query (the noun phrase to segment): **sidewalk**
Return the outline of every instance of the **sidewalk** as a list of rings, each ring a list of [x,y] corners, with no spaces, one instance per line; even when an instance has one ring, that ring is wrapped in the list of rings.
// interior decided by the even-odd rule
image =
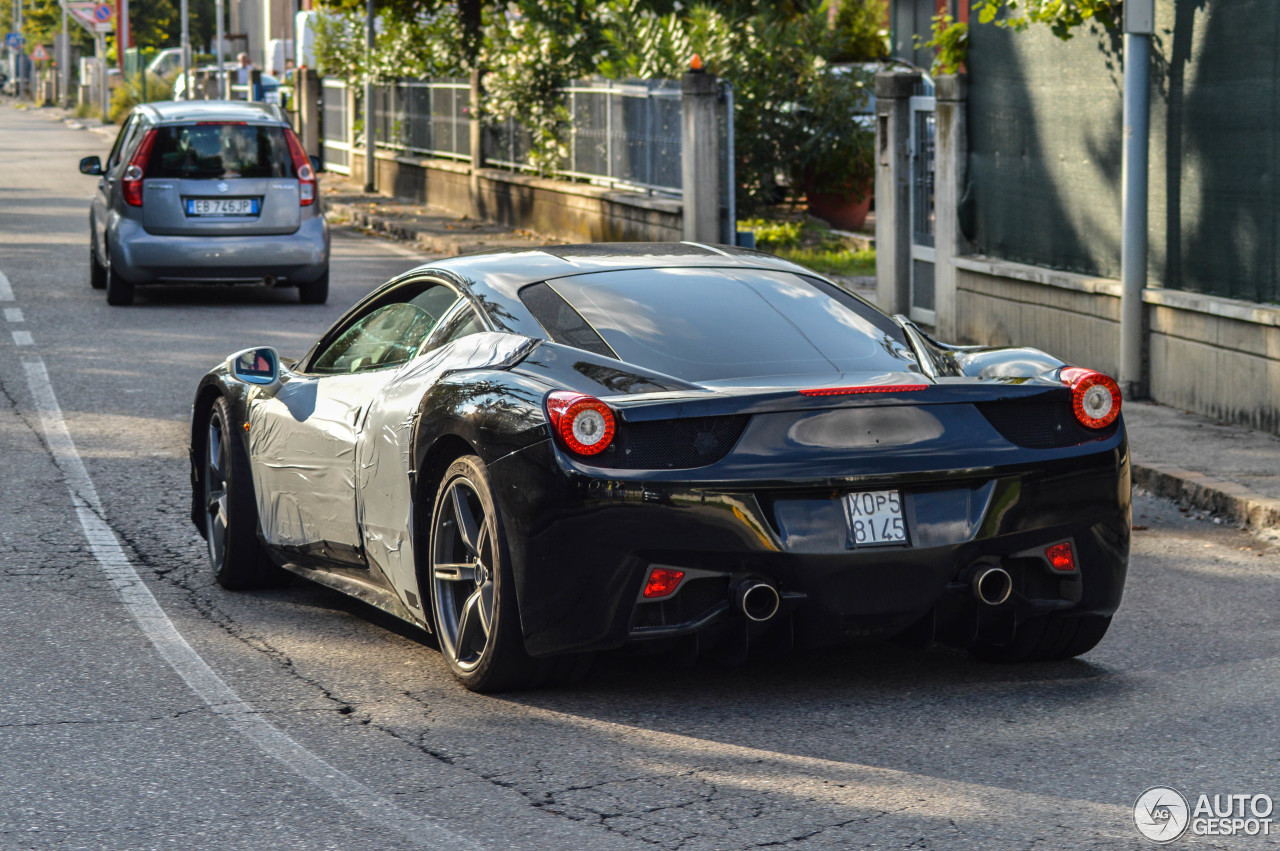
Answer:
[[[1259,530],[1280,531],[1280,437],[1239,426],[1229,425],[1164,406],[1148,403],[1129,402],[1123,408],[1129,434],[1134,485],[1191,509],[1212,513],[1223,520]],[[343,177],[330,173],[322,176],[322,190],[332,219],[410,243],[424,251],[450,256],[467,252],[506,247],[531,247],[553,241],[539,235],[461,217],[449,212],[378,195],[365,194]],[[874,300],[874,287],[871,281],[849,281],[862,296]],[[113,138],[117,129],[84,122],[83,127]],[[39,111],[77,127],[64,111],[47,108]]]

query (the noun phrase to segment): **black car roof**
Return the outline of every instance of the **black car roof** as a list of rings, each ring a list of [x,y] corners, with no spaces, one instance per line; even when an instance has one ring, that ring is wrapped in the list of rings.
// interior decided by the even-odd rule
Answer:
[[[807,268],[763,252],[721,245],[715,246],[689,242],[671,243],[636,243],[632,242],[542,246],[525,249],[498,249],[434,261],[415,268],[396,280],[433,272],[443,273],[465,284],[500,325],[511,331],[541,337],[544,332],[520,299],[519,290],[530,284],[578,275],[627,269],[662,268],[728,268],[769,270],[816,275]]]
[[[162,101],[139,106],[136,111],[149,115],[153,121],[183,121],[202,120],[225,121],[262,121],[283,122],[286,118],[277,106],[264,103],[236,101]]]

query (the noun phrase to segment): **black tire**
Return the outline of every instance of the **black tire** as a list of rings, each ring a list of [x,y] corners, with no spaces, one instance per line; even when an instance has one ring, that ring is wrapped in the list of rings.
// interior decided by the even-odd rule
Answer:
[[[313,282],[298,284],[299,301],[303,304],[323,304],[327,301],[329,289],[329,271],[326,267],[325,272]]]
[[[106,271],[106,300],[109,305],[118,306],[128,306],[134,303],[134,285],[120,276],[114,269],[110,262],[109,256]]]
[[[205,437],[202,482],[205,507],[204,526],[211,564],[217,582],[228,590],[241,590],[277,586],[285,579],[283,572],[270,562],[257,536],[259,522],[251,482],[248,460],[234,431],[229,406],[225,398],[219,396],[209,412]]]
[[[431,519],[425,587],[429,588],[433,622],[439,647],[455,678],[470,691],[487,692],[529,688],[581,679],[589,670],[590,656],[580,655],[535,660],[524,648],[504,525],[485,466],[477,456],[461,456],[448,467],[436,492]]]
[[[1056,614],[1034,618],[1019,624],[1012,641],[1006,644],[978,644],[969,651],[976,657],[985,661],[1001,663],[1014,663],[1063,660],[1081,655],[1094,648],[1105,635],[1111,622],[1111,616],[1091,615],[1068,617]]]
[[[107,288],[107,270],[102,264],[98,262],[96,251],[91,241],[89,250],[90,258],[90,276],[89,280],[91,287],[96,290],[101,290]]]

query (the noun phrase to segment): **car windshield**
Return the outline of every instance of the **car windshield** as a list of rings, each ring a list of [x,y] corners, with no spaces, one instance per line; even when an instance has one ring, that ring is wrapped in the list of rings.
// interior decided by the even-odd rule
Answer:
[[[278,126],[256,126],[227,122],[201,122],[183,125],[159,126],[145,174],[146,178],[266,178],[295,176],[284,130]]]
[[[553,280],[546,282],[586,320],[622,360],[690,381],[725,380],[773,376],[856,371],[892,372],[904,369],[910,358],[902,331],[888,318],[855,297],[819,279],[792,273],[745,269],[665,268],[594,273]],[[555,340],[556,329],[547,329]]]

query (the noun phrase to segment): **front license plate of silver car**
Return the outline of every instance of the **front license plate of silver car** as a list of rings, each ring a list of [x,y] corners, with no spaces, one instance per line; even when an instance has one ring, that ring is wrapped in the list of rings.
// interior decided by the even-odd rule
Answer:
[[[909,544],[906,522],[904,515],[901,493],[895,490],[848,493],[844,496],[843,501],[848,533],[848,547],[853,548],[887,545],[900,545]]]
[[[232,198],[228,199],[210,198],[187,198],[186,203],[188,216],[248,216],[257,214],[257,200],[252,198]]]

